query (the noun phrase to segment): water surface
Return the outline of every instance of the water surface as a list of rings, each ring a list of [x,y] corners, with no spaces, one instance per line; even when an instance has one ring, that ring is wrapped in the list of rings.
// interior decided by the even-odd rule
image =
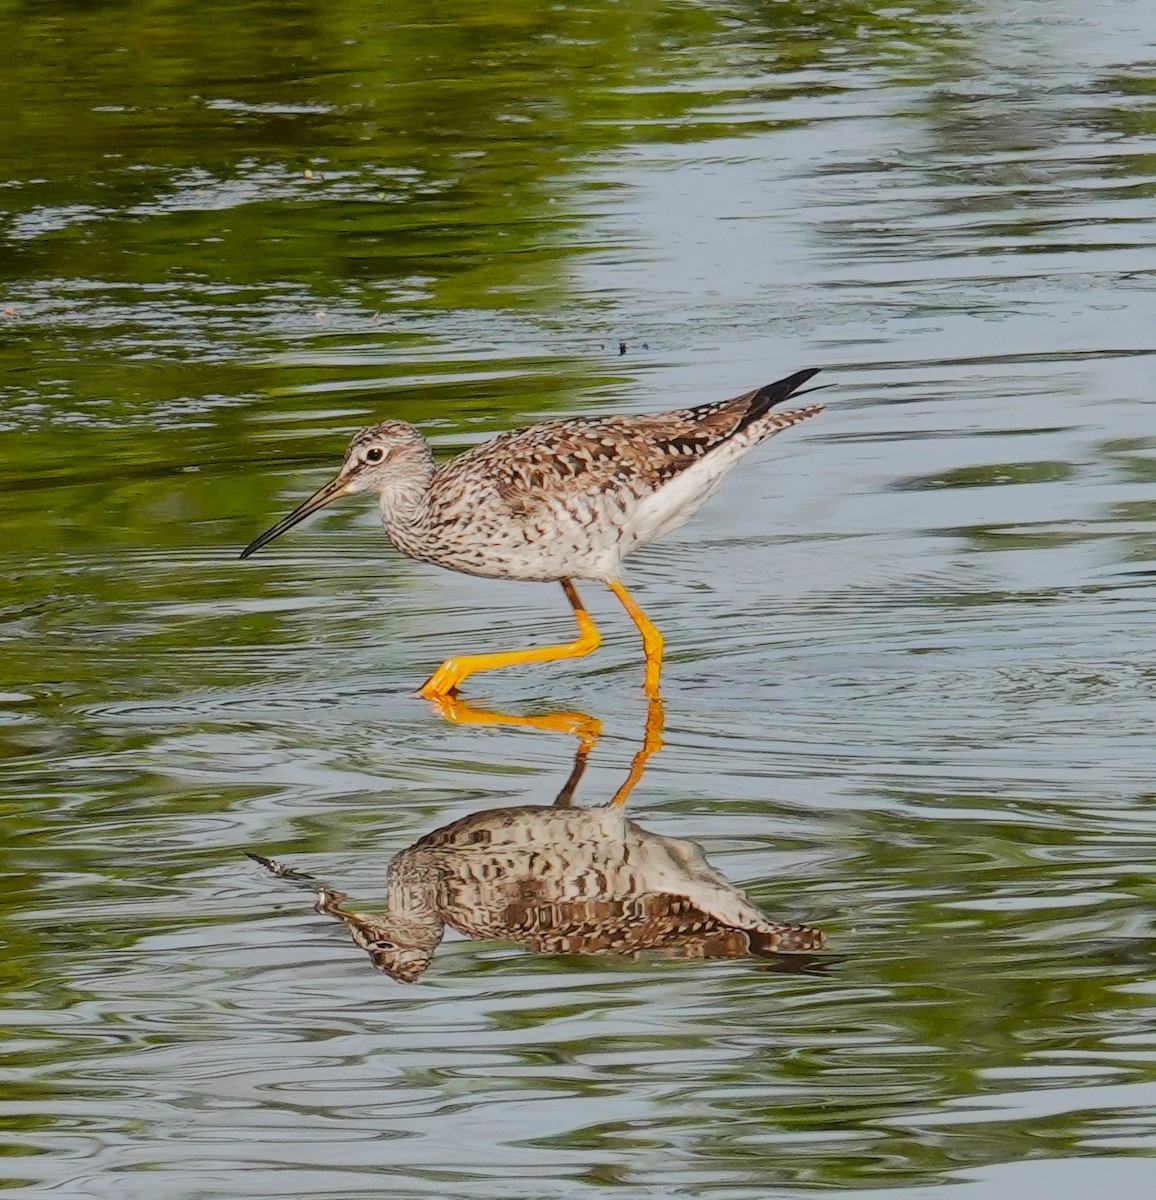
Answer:
[[[1156,518],[1152,393],[1156,263],[1156,20],[1143,0],[1082,4],[607,4],[594,1],[528,15],[518,6],[225,5],[2,10],[12,102],[0,110],[0,514],[7,544],[0,600],[0,910],[5,1184],[12,1194],[99,1197],[701,1196],[737,1200],[838,1191],[857,1198],[1150,1195],[1156,1143],[1152,934]],[[759,963],[532,955],[508,942],[449,940],[417,983],[377,975],[339,926],[243,856],[271,853],[375,906],[390,857],[432,829],[485,808],[550,802],[573,768],[574,737],[521,725],[448,725],[413,690],[445,654],[571,636],[558,587],[476,580],[406,561],[387,549],[370,506],[351,501],[242,564],[239,547],[331,474],[352,429],[383,416],[421,421],[440,455],[517,424],[562,413],[641,411],[733,395],[805,366],[823,367],[829,411],[759,450],[690,526],[632,561],[627,580],[668,639],[665,742],[630,797],[630,815],[658,835],[690,840],[770,914],[825,929],[833,962],[820,974],[769,973]],[[594,657],[471,680],[470,697],[511,715],[585,712],[603,724],[576,801],[604,804],[624,781],[647,720],[639,645],[612,596],[585,587],[607,641]]]

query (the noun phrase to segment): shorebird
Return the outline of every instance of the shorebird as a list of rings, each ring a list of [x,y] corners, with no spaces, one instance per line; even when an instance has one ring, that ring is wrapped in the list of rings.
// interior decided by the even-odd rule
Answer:
[[[601,645],[601,636],[579,597],[573,579],[602,581],[617,596],[641,633],[646,661],[645,690],[652,699],[658,696],[664,638],[617,578],[625,556],[682,525],[717,488],[730,469],[761,441],[822,411],[820,404],[783,412],[773,412],[818,372],[810,368],[730,400],[652,414],[567,418],[504,433],[436,467],[427,442],[415,426],[393,419],[362,429],[352,438],[338,476],[244,548],[244,559],[337,497],[365,491],[377,493],[384,530],[402,554],[462,572],[487,577],[560,582],[579,626],[577,639],[563,644],[448,658],[419,690],[427,699],[450,695],[471,673],[503,666],[585,656]]]
[[[303,872],[256,853],[247,854],[276,875],[316,893],[315,909],[344,921],[356,944],[368,952],[375,966],[401,982],[414,982],[426,969],[448,926],[472,938],[506,938],[533,952],[636,955],[645,951],[676,958],[764,958],[791,969],[807,966],[826,941],[820,929],[771,919],[744,893],[709,864],[699,844],[654,833],[625,817],[625,803],[651,755],[661,746],[662,701],[651,700],[642,741],[625,780],[601,807],[575,807],[572,803],[591,749],[576,714],[557,714],[565,722],[541,726],[580,734],[573,767],[552,805],[511,806],[479,811],[431,832],[392,858],[387,871],[385,910],[359,913],[343,906],[347,896]],[[510,720],[505,715],[477,710],[468,719]],[[442,702],[468,708],[463,701]]]
[[[621,805],[579,809],[530,805],[483,810],[431,832],[393,858],[387,871],[385,911],[359,912],[342,907],[347,895],[260,854],[248,854],[272,872],[317,892],[316,909],[344,921],[355,943],[368,952],[375,966],[400,982],[413,982],[426,970],[447,926],[475,939],[506,938],[536,953],[637,955],[645,951],[672,958],[766,958],[822,951],[825,935],[815,928],[774,920],[709,864],[697,843],[655,834],[625,817]]]

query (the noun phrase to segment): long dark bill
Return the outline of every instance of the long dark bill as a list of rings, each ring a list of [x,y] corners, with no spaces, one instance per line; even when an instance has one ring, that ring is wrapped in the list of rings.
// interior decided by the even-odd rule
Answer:
[[[240,558],[246,558],[318,510],[344,494],[348,480],[342,476],[338,476],[301,504],[285,517],[257,537],[241,551]]]

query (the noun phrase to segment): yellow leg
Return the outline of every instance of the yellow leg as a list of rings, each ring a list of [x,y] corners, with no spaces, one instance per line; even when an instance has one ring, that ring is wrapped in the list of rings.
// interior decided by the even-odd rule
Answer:
[[[664,722],[664,711],[662,701],[655,696],[649,703],[643,746],[635,753],[628,776],[615,793],[608,806],[624,805],[630,793],[641,777],[649,758],[663,746],[662,733]]]
[[[583,606],[571,581],[565,578],[560,581],[574,612],[579,628],[579,637],[571,643],[495,653],[464,656],[446,660],[422,687],[419,692],[424,698],[433,699],[450,694],[470,675],[478,671],[521,664],[584,656],[596,649],[602,642],[597,628]]]
[[[664,643],[663,637],[619,581],[612,579],[606,583],[621,602],[641,633],[646,657],[645,693],[650,699],[657,700],[659,696],[659,685]]]

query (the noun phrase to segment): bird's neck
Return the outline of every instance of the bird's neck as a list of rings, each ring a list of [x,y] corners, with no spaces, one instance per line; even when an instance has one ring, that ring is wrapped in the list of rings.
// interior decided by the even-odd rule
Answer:
[[[438,888],[439,876],[436,866],[427,855],[411,847],[397,855],[391,863],[387,875],[387,904],[391,919],[414,929],[425,929],[428,935],[434,935],[434,943],[440,938],[444,925],[438,906]]]
[[[400,533],[403,538],[406,533],[421,525],[428,514],[428,502],[430,485],[435,468],[432,455],[424,445],[420,454],[415,453],[412,459],[406,463],[405,469],[393,475],[379,494],[379,506],[382,522],[387,532],[393,537]]]

